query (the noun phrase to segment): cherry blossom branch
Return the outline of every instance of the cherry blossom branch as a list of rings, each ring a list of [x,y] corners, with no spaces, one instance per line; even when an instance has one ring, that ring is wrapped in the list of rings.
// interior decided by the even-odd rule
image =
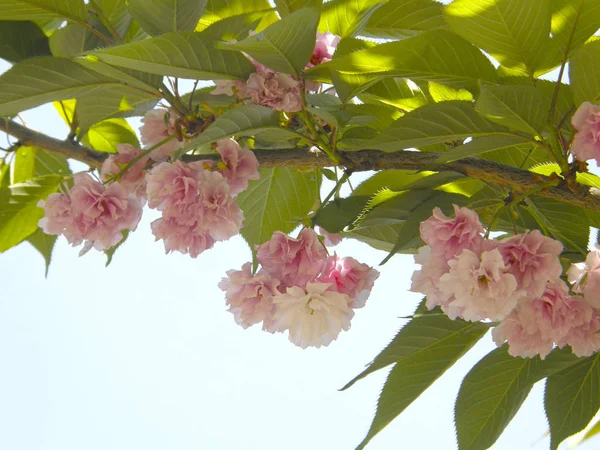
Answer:
[[[526,194],[532,190],[536,191],[536,195],[589,210],[600,212],[600,196],[582,186],[580,192],[573,192],[562,181],[555,186],[551,186],[553,180],[549,177],[537,174],[521,169],[477,158],[467,158],[439,165],[433,164],[441,154],[409,151],[385,152],[374,150],[362,150],[350,152],[337,152],[341,159],[341,165],[354,172],[391,169],[418,170],[453,171],[469,177],[496,184],[512,191],[517,194]],[[12,121],[0,121],[0,130],[15,137],[24,145],[31,145],[84,163],[97,168],[109,155],[69,141],[62,141],[24,127]],[[334,164],[327,155],[321,152],[314,152],[307,148],[288,150],[254,150],[261,167],[299,166],[304,167],[330,167]],[[184,155],[181,159],[188,162],[200,160],[220,160],[220,155]],[[543,184],[551,185],[539,191],[536,189]]]
[[[19,143],[23,145],[33,146],[69,158],[79,161],[94,167],[99,167],[109,154],[100,152],[84,146],[69,140],[59,140],[25,127],[13,121],[3,120],[0,119],[0,130],[18,139]]]

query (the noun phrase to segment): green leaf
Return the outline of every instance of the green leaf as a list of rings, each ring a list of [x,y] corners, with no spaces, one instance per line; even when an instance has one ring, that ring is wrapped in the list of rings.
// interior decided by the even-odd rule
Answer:
[[[54,154],[34,147],[26,146],[22,146],[16,151],[13,163],[12,178],[11,184],[15,184],[25,182],[36,177],[55,174],[60,175],[64,177],[71,174],[66,158]]]
[[[359,32],[365,25],[374,12],[386,2],[386,0],[335,0],[325,3],[321,11],[321,16],[319,24],[319,31],[323,33],[328,31],[341,37],[353,36]]]
[[[303,218],[309,213],[318,196],[319,181],[317,177],[317,172],[303,172],[293,167],[281,167],[269,169],[260,169],[261,179],[249,182],[249,188],[238,195],[238,202],[244,214],[244,224],[240,233],[252,248],[269,240],[275,231],[287,233],[295,229]]]
[[[410,112],[398,119],[374,139],[366,143],[364,148],[376,149],[391,152],[409,148],[429,145],[442,142],[500,134],[507,134],[506,129],[479,116],[470,102],[454,101],[426,105]]]
[[[435,102],[448,101],[459,100],[472,101],[473,97],[472,93],[467,90],[463,89],[455,89],[451,87],[441,84],[433,82],[428,82],[428,91],[432,98]]]
[[[6,251],[24,240],[38,229],[38,220],[42,218],[44,211],[36,206],[40,199],[44,199],[50,194],[56,191],[63,177],[56,175],[45,175],[47,176],[37,177],[26,182],[15,184],[10,186],[10,193],[5,199],[4,195],[0,204],[0,253]]]
[[[105,266],[106,267],[108,267],[112,261],[114,255],[117,249],[125,242],[128,237],[130,233],[130,230],[126,229],[127,230],[122,230],[122,232],[123,238],[115,245],[104,251],[105,255],[106,255],[107,259]]]
[[[537,137],[545,127],[548,119],[548,113],[550,106],[550,99],[537,89],[530,86],[500,86],[482,85],[480,94],[475,105],[476,110],[483,116],[492,121],[515,131],[521,131]]]
[[[84,144],[98,151],[112,153],[117,153],[117,144],[129,144],[139,148],[140,144],[135,133],[127,121],[121,118],[115,118],[102,121],[93,125],[82,140]]]
[[[101,12],[100,12],[112,26],[117,33],[124,38],[132,23],[132,17],[127,7],[126,0],[95,0],[95,4],[100,8]]]
[[[420,34],[414,37],[395,42],[384,43],[368,49],[352,53],[343,57],[321,65],[306,72],[306,77],[310,78],[313,74],[321,72],[327,68],[350,74],[365,74],[406,77],[415,80],[422,80],[433,81],[459,88],[477,89],[477,83],[481,80],[495,82],[497,76],[494,67],[481,51],[455,34],[441,30],[436,30]]]
[[[553,12],[551,25],[552,39],[557,45],[558,49],[559,63],[568,48],[569,54],[579,47],[589,38],[596,33],[600,27],[600,3],[594,1],[584,0],[550,0]]]
[[[599,434],[600,434],[600,420],[598,420],[586,433],[584,437],[581,441],[580,443],[582,443],[586,441]]]
[[[85,43],[88,31],[85,27],[77,23],[72,23],[54,32],[50,38],[49,43],[52,54],[57,57],[72,57],[81,54],[85,48]]]
[[[322,0],[274,0],[275,4],[282,17],[288,16],[289,15],[296,11],[306,7],[317,8],[322,5]]]
[[[219,20],[211,24],[203,30],[203,34],[213,36],[217,39],[224,41],[236,40],[237,41],[246,38],[251,30],[254,30],[265,14],[265,11],[258,11],[234,16]]]
[[[410,111],[423,105],[427,104],[427,100],[420,88],[409,80],[402,78],[386,78],[377,82],[371,86],[367,87],[364,91],[359,94],[359,98],[363,101],[368,103],[377,102],[397,107],[405,111]]]
[[[314,51],[319,12],[309,9],[301,9],[273,24],[260,33],[233,44],[219,44],[218,48],[233,50],[238,50],[246,53],[259,62],[276,71],[298,76],[310,59]]]
[[[534,358],[521,358],[510,356],[507,351],[508,344],[492,351],[477,363],[466,376],[463,381],[456,401],[455,414],[457,437],[460,450],[483,450],[491,447],[517,412],[536,382],[576,363],[578,359],[569,351],[556,349],[542,361],[538,356]]]
[[[223,138],[233,136],[244,136],[253,135],[265,130],[280,130],[281,134],[285,134],[291,137],[298,135],[279,126],[280,113],[267,107],[258,105],[246,105],[228,111],[218,118],[202,133],[182,149],[183,153],[207,143],[211,143]]]
[[[514,70],[518,70],[531,75],[535,73],[537,59],[549,41],[551,12],[548,0],[455,0],[445,8],[445,18],[455,32],[487,52],[503,65]]]
[[[569,64],[569,78],[573,91],[574,101],[577,106],[586,101],[593,103],[600,101],[600,40],[596,40],[585,45],[574,53]]]
[[[203,80],[222,79],[244,79],[255,70],[252,65],[242,54],[222,51],[215,48],[214,37],[200,33],[177,32],[165,34],[152,39],[111,47],[93,53],[101,60],[109,64],[159,75]]]
[[[206,0],[128,0],[129,10],[131,14],[144,30],[151,35],[154,36],[169,32],[188,31],[193,31],[201,16],[206,5]]]
[[[561,442],[568,437],[580,431],[587,425],[597,412],[600,406],[600,391],[597,387],[600,383],[600,353],[597,353],[560,372],[548,377],[546,384],[544,403],[546,414],[550,425],[551,443],[551,449],[556,450]]]
[[[100,89],[108,87],[120,87],[131,90],[132,88],[126,87],[117,80],[103,76],[80,65],[66,58],[42,57],[36,57],[18,63],[0,76],[0,115],[12,115],[48,102],[71,99],[96,92]]]
[[[37,56],[46,56],[51,54],[50,51],[48,39],[41,29],[33,22],[26,21],[2,21],[0,24],[0,57],[8,61],[13,63]]]
[[[56,241],[59,236],[45,234],[42,229],[38,228],[35,232],[28,237],[27,240],[42,256],[45,262],[45,276],[47,279],[48,272],[52,257],[52,253]]]
[[[205,16],[212,16],[218,18],[212,22],[234,16],[266,10],[271,8],[268,0],[209,0],[205,9]]]
[[[443,17],[443,5],[433,0],[390,0],[379,8],[371,17],[363,33],[369,36],[386,39],[402,39],[414,36],[422,32],[438,29],[448,28]]]
[[[86,12],[85,5],[83,0],[0,0],[0,17],[4,20],[43,20],[59,18],[64,18],[80,22],[85,22],[86,18]]]
[[[488,136],[475,139],[466,144],[461,145],[439,156],[434,163],[439,164],[446,163],[462,159],[468,157],[478,156],[491,151],[498,150],[505,150],[507,151],[515,146],[523,143],[523,139],[517,136]]]
[[[470,323],[458,319],[453,321],[436,309],[435,312],[414,317],[408,324],[404,326],[389,345],[378,355],[370,366],[346,385],[344,390],[360,379],[373,372],[391,364],[396,363],[389,375],[382,390],[373,422],[366,436],[356,449],[362,449],[379,432],[401,413],[480,339],[488,331],[489,325],[482,323]]]

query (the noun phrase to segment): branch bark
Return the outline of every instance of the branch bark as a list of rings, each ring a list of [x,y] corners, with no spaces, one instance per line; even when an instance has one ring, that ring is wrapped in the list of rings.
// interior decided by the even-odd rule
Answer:
[[[353,152],[340,152],[342,159],[341,164],[355,172],[363,171],[396,169],[419,170],[452,171],[506,188],[518,194],[525,194],[543,184],[551,182],[550,178],[521,169],[478,158],[467,158],[444,164],[434,165],[434,162],[441,154],[409,151],[385,152],[374,150],[362,150]],[[97,168],[110,155],[71,142],[59,140],[26,128],[12,121],[0,121],[0,130],[12,135],[25,145],[31,145],[84,163]],[[312,167],[324,167],[333,166],[331,161],[323,152],[314,152],[306,148],[285,150],[254,150],[260,165],[265,168],[287,166]],[[600,197],[586,187],[582,187],[581,192],[572,192],[564,182],[557,186],[546,188],[536,193],[536,195],[600,213]],[[182,160],[188,162],[202,160],[220,160],[220,155],[183,155]]]

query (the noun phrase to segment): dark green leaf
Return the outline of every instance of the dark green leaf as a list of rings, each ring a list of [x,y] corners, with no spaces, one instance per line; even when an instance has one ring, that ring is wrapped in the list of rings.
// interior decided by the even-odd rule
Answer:
[[[274,0],[275,4],[277,7],[277,9],[283,17],[287,16],[294,12],[298,10],[306,7],[317,8],[322,5],[322,0]]]
[[[487,332],[489,325],[482,323],[468,323],[459,319],[453,321],[441,312],[417,316],[401,329],[392,342],[375,359],[369,367],[344,387],[345,390],[358,380],[373,372],[391,364],[396,363],[389,375],[381,393],[373,422],[367,435],[358,447],[360,449],[364,448],[368,442],[426,390],[429,386],[447,370]]]
[[[423,92],[413,83],[403,78],[386,78],[368,87],[359,94],[359,98],[367,103],[378,102],[394,106],[405,111],[410,111],[423,105],[427,104],[427,100]]]
[[[309,9],[302,9],[295,12],[281,20],[276,22],[260,33],[233,44],[223,44],[218,48],[243,51],[259,62],[276,71],[287,73],[297,76],[309,61],[314,51],[317,27],[320,15],[317,11]]]
[[[407,37],[411,37],[422,32],[437,29],[448,28],[443,17],[443,5],[433,0],[389,0],[372,15],[364,31],[364,34],[378,38],[391,39],[403,39]]]
[[[34,20],[43,20],[59,18],[64,18],[80,22],[85,22],[86,18],[86,12],[84,0],[0,0],[0,17],[4,20],[17,20],[21,21]]]
[[[549,0],[495,0],[491,2],[487,0],[455,0],[445,8],[445,18],[455,32],[487,52],[505,66],[509,68],[533,75],[536,69],[536,61],[545,48],[549,41],[551,14]]]
[[[245,78],[254,71],[252,64],[242,54],[222,51],[215,48],[215,38],[201,33],[178,32],[165,34],[155,38],[108,48],[93,53],[99,58],[108,64],[160,75],[204,80]]]
[[[364,144],[365,148],[376,149],[391,152],[414,147],[418,147],[450,141],[462,140],[468,137],[480,137],[507,133],[506,129],[483,118],[477,113],[471,102],[454,101],[426,105],[410,112],[398,119],[374,139]]]
[[[238,202],[244,214],[244,224],[240,233],[252,248],[269,240],[275,231],[290,232],[296,228],[300,222],[309,212],[317,199],[319,184],[316,171],[312,172],[303,172],[293,167],[279,167],[281,168],[260,169],[261,178],[257,181],[251,181],[247,190],[239,194]]]
[[[56,241],[58,236],[45,234],[42,229],[38,228],[35,232],[28,237],[27,240],[42,256],[45,262],[45,276],[47,279],[48,272],[52,257],[52,252]]]
[[[316,74],[322,73],[326,68],[349,74],[364,74],[406,77],[415,80],[434,81],[456,87],[463,88],[477,89],[477,83],[481,80],[494,82],[497,77],[494,67],[481,51],[455,34],[441,30],[437,30],[420,34],[414,37],[396,42],[384,43],[371,48],[350,54],[307,71],[306,76],[309,78]]]
[[[488,354],[475,365],[463,380],[456,402],[455,413],[457,436],[460,450],[483,450],[491,447],[520,408],[535,383],[574,364],[579,360],[569,351],[556,349],[542,361],[539,357],[531,358],[521,358],[510,356],[507,350],[509,346],[505,345]]]
[[[550,425],[551,441],[551,449],[556,450],[561,442],[568,437],[580,431],[587,425],[597,412],[600,406],[600,391],[598,387],[600,383],[600,353],[597,353],[547,378],[544,403],[546,413]]]
[[[193,31],[204,10],[206,4],[206,0],[128,0],[129,10],[131,14],[145,31],[151,35],[156,36],[165,33],[183,31]]]
[[[21,61],[36,56],[45,56],[50,55],[50,51],[48,39],[41,29],[33,22],[24,21],[2,21],[0,24],[0,57],[12,63]]]
[[[132,21],[132,17],[126,5],[126,0],[95,0],[95,4],[101,9],[97,14],[102,14],[114,29],[121,37],[125,37],[125,36],[131,25]]]
[[[569,69],[569,76],[575,102],[576,106],[578,106],[585,101],[597,104],[600,100],[600,40],[596,40],[585,45],[574,53],[570,60]]]
[[[248,36],[250,31],[255,29],[258,24],[264,16],[265,12],[263,11],[258,11],[229,17],[215,22],[202,31],[206,35],[214,36],[217,39],[224,41],[236,40],[236,41],[244,39]]]

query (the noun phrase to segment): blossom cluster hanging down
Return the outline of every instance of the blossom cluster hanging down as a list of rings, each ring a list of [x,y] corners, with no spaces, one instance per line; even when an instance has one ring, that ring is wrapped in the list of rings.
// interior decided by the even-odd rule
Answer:
[[[427,245],[421,248],[414,261],[423,267],[413,274],[411,290],[427,295],[426,304],[429,309],[439,306],[452,319],[461,318],[468,321],[489,320],[499,322],[491,333],[497,346],[508,340],[509,352],[512,356],[531,357],[538,355],[542,358],[549,354],[553,347],[569,345],[577,356],[588,356],[600,349],[600,306],[599,292],[595,283],[600,282],[600,252],[591,252],[586,263],[575,265],[568,272],[570,282],[574,283],[573,293],[561,278],[562,268],[559,258],[563,248],[561,243],[534,230],[503,239],[488,239],[483,237],[484,229],[475,211],[454,205],[455,217],[449,218],[438,208],[434,209],[432,217],[421,223],[420,236]]]
[[[144,155],[141,150],[127,144],[117,145],[118,152],[106,159],[100,170],[100,179],[107,184],[94,180],[88,173],[75,175],[72,189],[65,187],[64,192],[50,195],[46,200],[37,203],[46,213],[39,223],[45,233],[65,236],[71,245],[85,244],[81,254],[93,247],[99,250],[106,250],[120,242],[125,230],[135,230],[140,219],[143,205],[148,201],[148,206],[162,211],[162,216],[150,225],[157,240],[162,238],[167,252],[178,251],[195,257],[219,241],[228,239],[238,233],[243,221],[243,215],[236,201],[236,196],[248,186],[248,181],[259,179],[258,162],[252,151],[243,149],[232,139],[224,139],[217,142],[217,150],[221,157],[221,162],[201,161],[188,164],[178,161],[174,163],[162,162],[146,172],[151,155]],[[134,163],[119,177],[119,173],[131,163]]]
[[[296,239],[277,231],[269,241],[257,247],[256,257],[262,268],[252,275],[251,263],[244,264],[241,270],[230,270],[218,285],[226,294],[226,302],[237,323],[244,328],[262,322],[264,330],[272,333],[289,331],[289,340],[301,348],[326,346],[336,339],[342,330],[348,330],[355,309],[363,307],[379,274],[376,270],[349,257],[341,258],[336,255],[329,256],[314,229],[305,228]]]
[[[297,112],[303,108],[301,90],[317,91],[321,84],[312,82],[304,82],[286,74],[274,71],[250,58],[255,68],[255,73],[251,73],[247,81],[215,80],[216,88],[212,91],[212,95],[225,95],[234,96],[248,104],[256,104],[266,106],[276,110],[288,112]],[[304,69],[309,69],[323,63],[330,61],[341,38],[328,32],[326,33],[318,33],[314,50],[310,60]]]

